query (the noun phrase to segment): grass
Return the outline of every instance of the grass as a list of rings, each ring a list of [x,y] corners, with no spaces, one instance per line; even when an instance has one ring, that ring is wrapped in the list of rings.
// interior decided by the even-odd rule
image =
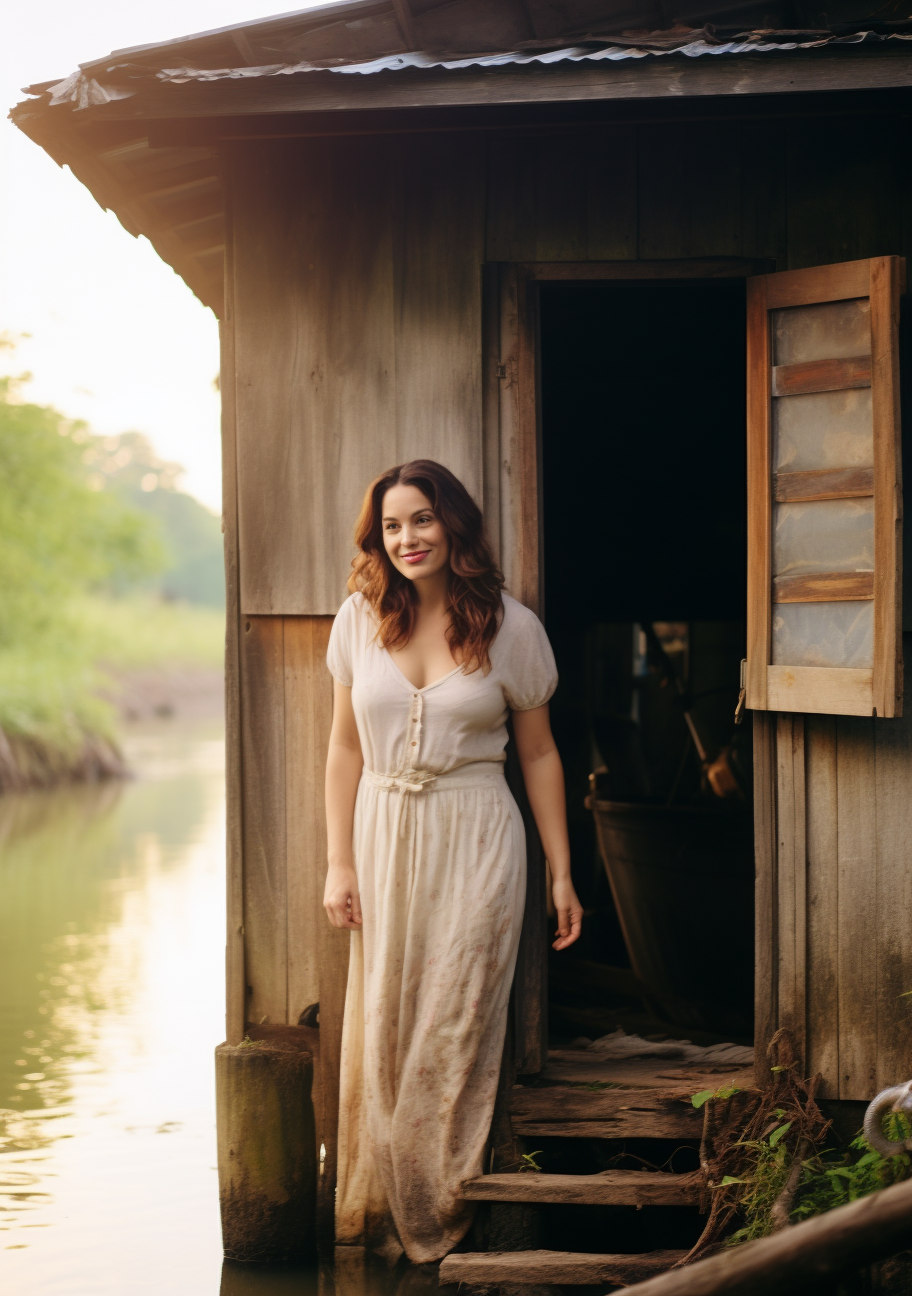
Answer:
[[[115,674],[151,667],[222,667],[225,617],[220,610],[142,597],[115,599],[96,596],[74,599],[55,634],[33,635],[28,642],[0,649],[0,728],[10,738],[29,739],[67,753],[80,747],[88,733],[112,738],[115,730],[115,709],[98,696],[107,672]]]
[[[225,616],[222,610],[146,597],[107,599],[96,596],[81,599],[74,603],[71,613],[75,632],[94,662],[118,672],[157,666],[192,666],[219,669],[223,664]]]

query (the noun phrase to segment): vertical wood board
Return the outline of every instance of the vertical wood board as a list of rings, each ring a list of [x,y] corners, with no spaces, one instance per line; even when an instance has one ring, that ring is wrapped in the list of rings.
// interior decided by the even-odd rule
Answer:
[[[483,146],[477,136],[433,139],[417,136],[271,141],[236,146],[233,156],[237,202],[234,243],[236,265],[241,599],[245,614],[333,614],[343,600],[352,554],[352,530],[364,490],[372,477],[404,457],[439,457],[481,498],[481,265],[483,258]]]
[[[805,747],[804,716],[777,715],[776,731],[778,835],[777,841],[778,879],[778,1025],[791,1031],[799,1058],[806,1058],[806,1032],[807,1010],[806,917],[807,913]]]
[[[742,158],[749,160],[741,169],[741,203],[742,254],[747,257],[768,258],[773,264],[770,269],[784,270],[788,263],[788,212],[786,188],[786,140],[791,128],[787,122],[768,121],[756,122],[744,121],[741,127]]]
[[[527,133],[490,133],[488,143],[485,260],[496,262],[623,260],[637,257],[637,127],[615,124]]]
[[[324,663],[332,617],[286,617],[283,622],[284,668],[286,815],[288,919],[288,1024],[296,1024],[303,1009],[320,1000],[323,926],[327,924],[322,902],[326,865],[326,829],[324,805],[324,775],[332,712],[332,682]]]
[[[807,876],[806,898],[807,958],[807,1074],[820,1072],[823,1077],[820,1094],[828,1098],[838,1098],[839,1054],[839,922],[838,817],[836,741],[836,718],[829,716],[806,716],[805,720]]]
[[[747,481],[748,515],[747,706],[759,710],[767,708],[767,664],[770,660],[771,520],[770,436],[770,345],[767,304],[767,280],[765,276],[747,280]]]
[[[248,992],[247,1021],[283,1024],[287,1019],[287,898],[285,776],[285,713],[283,627],[281,617],[246,617],[242,618],[240,648],[243,760],[244,927]]]
[[[877,716],[888,717],[902,714],[902,484],[899,374],[899,318],[902,264],[899,257],[873,258],[870,265],[875,521],[874,552],[874,645],[873,708]]]
[[[791,269],[900,253],[901,247],[901,189],[891,137],[899,125],[888,118],[845,117],[841,118],[835,130],[832,120],[805,118],[788,123],[784,154],[787,164],[788,220],[788,263]]]
[[[235,185],[243,194],[236,223],[239,422],[239,492],[242,610],[246,613],[329,613],[342,602],[352,550],[351,535],[362,491],[371,477],[395,460],[395,379],[391,177],[378,150],[359,141],[318,142],[261,142],[237,151]],[[373,195],[370,208],[362,201],[365,191]]]
[[[639,178],[638,209],[639,258],[646,259],[741,256],[741,123],[723,121],[698,124],[665,122],[638,126]]]
[[[240,626],[239,615],[238,554],[233,277],[230,253],[226,258],[224,315],[220,325],[220,367],[223,507],[222,512],[226,588],[225,665],[226,835],[226,1043],[234,1046],[243,1040],[246,1015],[246,985],[244,943],[242,735],[239,642]]]
[[[838,880],[839,1096],[842,1100],[872,1098],[876,1081],[877,1025],[876,1017],[878,944],[877,933],[876,803],[874,748],[874,727],[879,721],[841,716],[837,720]]]
[[[483,466],[481,416],[482,305],[481,300],[484,224],[484,153],[476,135],[450,135],[445,142],[430,136],[400,137],[394,215],[393,251],[395,387],[395,461],[431,457],[450,468],[480,504],[483,498]]]
[[[778,873],[776,795],[778,781],[776,763],[776,716],[758,711],[752,718],[753,734],[755,887],[755,1077],[759,1087],[766,1087],[770,1079],[767,1048],[778,1026]]]
[[[877,1040],[875,1090],[912,1078],[912,994],[912,921],[912,862],[910,858],[910,789],[912,785],[912,719],[908,717],[874,725],[876,772],[876,913],[874,924],[877,954],[876,1025]],[[906,636],[906,649],[912,649],[912,636]]]

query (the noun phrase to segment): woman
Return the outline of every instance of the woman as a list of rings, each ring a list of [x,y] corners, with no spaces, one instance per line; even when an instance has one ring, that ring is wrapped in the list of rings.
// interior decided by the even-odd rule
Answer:
[[[570,876],[562,766],[550,731],[547,703],[557,683],[551,648],[536,615],[508,596],[484,535],[481,513],[458,478],[436,462],[420,460],[390,469],[369,486],[357,525],[352,593],[334,621],[326,660],[334,677],[334,712],[326,775],[329,864],[324,903],[330,922],[353,932],[342,1046],[336,1242],[364,1245],[418,1262],[439,1260],[459,1242],[471,1221],[471,1207],[459,1197],[459,1182],[480,1173],[492,1115],[524,904],[526,861],[523,822],[503,776],[509,712],[530,804],[549,860],[559,929],[554,949],[569,947],[579,936],[582,913]]]

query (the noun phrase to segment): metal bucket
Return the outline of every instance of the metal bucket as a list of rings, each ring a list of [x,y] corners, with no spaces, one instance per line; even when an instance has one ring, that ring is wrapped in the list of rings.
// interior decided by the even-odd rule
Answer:
[[[747,807],[674,807],[614,802],[590,797],[600,848],[632,966],[649,1007],[665,1021],[682,1027],[752,1036],[754,942],[753,935],[754,858],[752,821]]]

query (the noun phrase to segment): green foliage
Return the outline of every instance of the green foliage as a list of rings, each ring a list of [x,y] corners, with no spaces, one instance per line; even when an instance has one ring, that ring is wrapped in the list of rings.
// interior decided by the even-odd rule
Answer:
[[[86,476],[83,456],[94,440],[82,424],[68,422],[54,410],[16,401],[13,382],[3,378],[0,382],[0,650],[61,637],[64,604],[74,592],[101,587],[113,580],[136,580],[153,572],[164,561],[164,551],[157,534],[144,518],[113,495],[93,489]]]
[[[92,482],[98,489],[109,492],[154,523],[163,538],[166,557],[156,577],[140,584],[144,592],[158,592],[163,598],[223,608],[225,600],[221,520],[195,499],[177,489],[183,468],[157,458],[147,439],[139,433],[128,432],[114,437],[96,438],[86,450],[84,458]],[[122,580],[114,587],[120,592],[136,583]]]
[[[119,598],[90,595],[74,600],[69,611],[74,636],[86,647],[92,661],[117,673],[143,668],[170,665],[219,669],[224,662],[225,615],[215,608],[178,602],[164,602],[155,595],[135,595]]]
[[[729,1099],[739,1092],[739,1088],[732,1086],[727,1087],[722,1087],[716,1090],[706,1090],[700,1091],[692,1096],[691,1100],[693,1107],[699,1110],[709,1101],[722,1100]]]
[[[163,602],[160,596],[111,597],[137,587],[155,590],[158,573],[176,562],[163,537],[196,534],[186,547],[200,554],[218,552],[218,582],[210,602],[218,605],[222,589],[220,524],[203,506],[174,490],[178,467],[159,464],[162,489],[146,490],[128,475],[149,470],[151,451],[142,437],[101,438],[49,408],[18,401],[13,380],[0,379],[0,728],[11,737],[33,738],[63,753],[78,750],[86,734],[111,735],[114,710],[98,694],[112,689],[101,668],[128,669],[174,662],[190,666],[219,666],[223,649],[223,615],[215,609]],[[130,492],[144,498],[167,497],[168,505],[159,511],[136,508]],[[193,579],[172,592],[193,597]]]
[[[83,644],[74,639],[67,640],[63,623],[59,623],[61,640],[46,634],[40,644],[6,644],[0,648],[0,727],[7,736],[34,738],[65,754],[79,750],[85,734],[90,733],[111,737],[113,730],[113,714],[110,706],[96,694],[102,680]]]
[[[541,1172],[541,1165],[536,1161],[537,1156],[541,1155],[541,1150],[536,1150],[535,1152],[523,1154],[521,1158],[521,1163],[519,1167],[519,1172]]]
[[[818,1215],[909,1177],[912,1161],[907,1152],[884,1158],[859,1134],[846,1149],[825,1149],[802,1162],[800,1178],[789,1218],[795,1222]],[[737,1184],[744,1185],[738,1205],[745,1224],[728,1239],[729,1246],[767,1236],[773,1232],[772,1208],[788,1183],[794,1162],[784,1138],[793,1122],[780,1122],[762,1139],[741,1144],[750,1152],[751,1169],[741,1177],[725,1176],[715,1188]],[[891,1139],[909,1138],[912,1128],[904,1115],[896,1114],[886,1118],[885,1131]]]
[[[912,1159],[906,1151],[887,1158],[873,1149],[860,1134],[850,1143],[847,1153],[825,1153],[805,1164],[802,1184],[792,1218],[797,1220],[816,1215],[908,1178],[912,1167]],[[912,1131],[909,1120],[901,1113],[887,1115],[884,1124],[887,1137],[897,1140],[909,1138]]]

